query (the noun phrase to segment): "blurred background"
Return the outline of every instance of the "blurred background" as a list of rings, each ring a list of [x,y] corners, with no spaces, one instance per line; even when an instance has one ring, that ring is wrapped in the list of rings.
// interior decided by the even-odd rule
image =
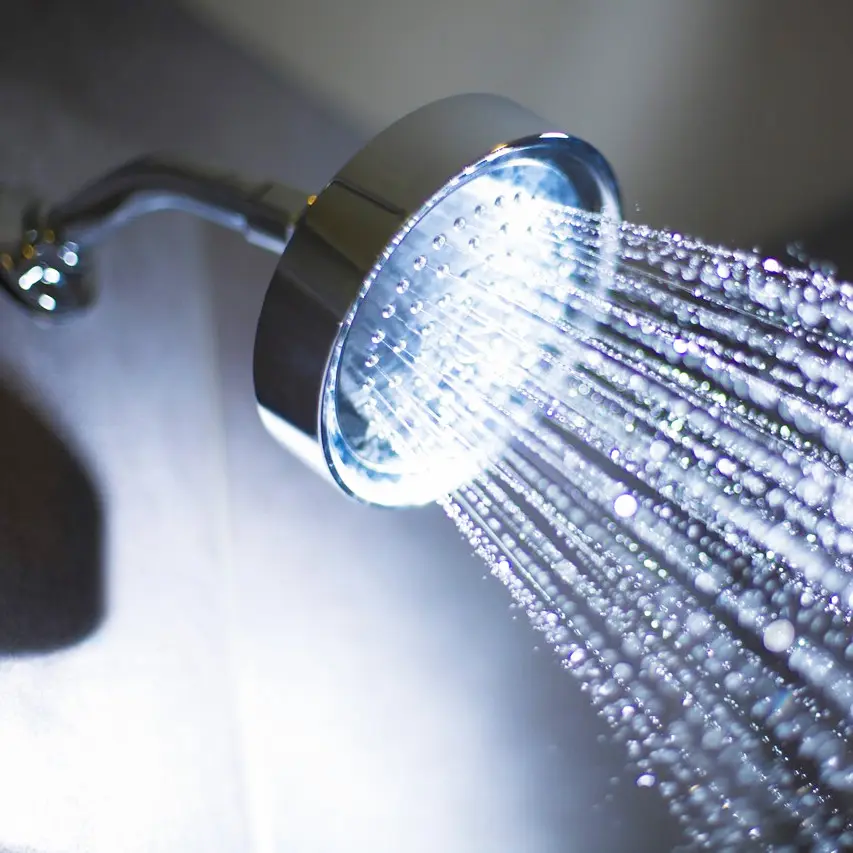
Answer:
[[[251,378],[253,331],[275,258],[211,227],[172,212],[140,221],[102,246],[95,259],[100,301],[86,317],[56,326],[41,325],[3,298],[0,318],[0,850],[103,853],[181,851],[478,853],[671,850],[681,839],[655,789],[639,788],[583,696],[556,664],[437,510],[386,513],[351,504],[277,447],[256,418]],[[648,0],[631,4],[598,0],[371,0],[134,2],[29,0],[2,4],[5,39],[0,58],[0,202],[33,192],[52,200],[136,154],[165,151],[315,192],[376,130],[429,100],[465,91],[491,91],[512,97],[604,151],[621,180],[627,217],[733,245],[779,247],[799,238],[820,255],[849,262],[853,223],[853,117],[849,108],[853,6],[845,2]]]

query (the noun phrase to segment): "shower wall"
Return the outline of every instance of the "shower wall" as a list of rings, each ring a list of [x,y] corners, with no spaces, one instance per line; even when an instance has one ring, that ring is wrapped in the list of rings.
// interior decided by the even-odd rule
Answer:
[[[746,244],[789,230],[853,194],[853,115],[845,108],[853,76],[849,62],[853,5],[839,0],[810,5],[799,0],[752,0],[748,3],[721,3],[716,0],[477,0],[313,0],[308,5],[278,0],[183,0],[288,78],[299,80],[367,133],[430,100],[464,91],[491,91],[510,96],[599,148],[612,161],[624,192],[629,217],[658,226],[666,225],[713,240]]]
[[[637,788],[587,702],[507,608],[507,600],[436,511],[388,514],[349,503],[276,446],[256,418],[251,383],[251,345],[259,308],[275,259],[227,234],[172,212],[141,220],[96,251],[93,270],[102,298],[88,315],[62,324],[37,322],[0,297],[0,832],[0,849],[68,853],[265,851],[406,853],[669,849],[676,835],[655,792]],[[133,155],[164,150],[315,190],[358,145],[363,133],[163,0],[143,4],[96,0],[75,4],[35,0],[3,10],[7,37],[0,59],[0,200],[35,191],[54,198]]]

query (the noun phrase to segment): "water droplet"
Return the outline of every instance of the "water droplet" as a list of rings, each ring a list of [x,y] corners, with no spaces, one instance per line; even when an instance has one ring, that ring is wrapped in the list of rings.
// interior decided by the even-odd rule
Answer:
[[[636,498],[631,493],[623,493],[616,498],[613,503],[613,509],[616,514],[623,518],[630,518],[637,512],[638,506]]]
[[[725,457],[721,457],[716,464],[717,469],[724,475],[729,477],[735,474],[737,470],[737,466],[729,459]]]
[[[668,443],[662,440],[656,440],[651,445],[649,449],[649,455],[652,460],[659,462],[665,459],[670,454],[670,447]]]
[[[780,653],[786,651],[793,643],[795,639],[795,629],[791,622],[785,619],[779,619],[770,623],[764,631],[763,638],[763,643],[768,650],[775,653]]]

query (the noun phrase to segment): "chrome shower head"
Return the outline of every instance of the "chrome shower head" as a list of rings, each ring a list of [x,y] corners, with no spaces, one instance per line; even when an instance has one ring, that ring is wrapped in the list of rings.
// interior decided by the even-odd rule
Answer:
[[[345,492],[367,502],[394,508],[429,503],[473,477],[509,439],[505,407],[523,412],[513,397],[531,351],[513,333],[513,285],[536,271],[560,267],[561,257],[534,228],[547,206],[568,206],[614,218],[620,213],[615,178],[602,156],[588,144],[557,131],[530,112],[501,97],[465,94],[418,109],[378,135],[348,163],[302,213],[274,274],[259,321],[254,368],[257,399],[264,424],[284,445],[333,478]]]

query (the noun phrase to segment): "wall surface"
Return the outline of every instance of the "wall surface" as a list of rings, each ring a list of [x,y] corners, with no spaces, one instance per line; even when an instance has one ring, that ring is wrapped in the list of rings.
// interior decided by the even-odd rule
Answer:
[[[677,836],[655,791],[637,788],[586,701],[532,635],[438,512],[380,513],[349,503],[277,447],[256,419],[249,367],[254,326],[275,258],[176,213],[142,220],[100,247],[92,260],[101,298],[87,316],[59,325],[40,324],[0,297],[0,618],[0,850],[72,853],[291,851],[298,853],[471,853],[665,850]],[[30,189],[53,198],[139,152],[164,150],[305,187],[318,186],[356,147],[363,134],[166,2],[129,3],[101,0],[72,4],[36,0],[7,9],[3,22],[10,34],[0,55],[0,197]]]
[[[710,239],[747,245],[795,226],[847,199],[853,190],[853,113],[847,108],[853,73],[849,60],[853,5],[841,0],[813,4],[792,0],[752,0],[748,4],[715,0],[428,0],[382,0],[290,2],[286,0],[187,0],[194,8],[263,58],[286,79],[298,81],[366,135],[431,99],[468,91],[489,91],[512,97],[600,148],[611,161],[625,191],[627,216],[658,226],[665,225]]]

